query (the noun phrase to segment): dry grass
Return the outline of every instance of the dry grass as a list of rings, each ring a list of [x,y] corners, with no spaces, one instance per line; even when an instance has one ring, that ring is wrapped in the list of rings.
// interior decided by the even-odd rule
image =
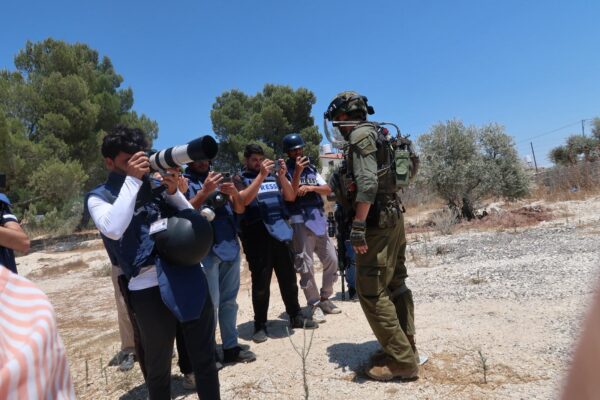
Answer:
[[[112,266],[110,262],[104,262],[100,267],[93,270],[92,275],[92,276],[97,277],[110,277],[112,272]]]
[[[32,271],[28,276],[29,279],[46,279],[56,277],[63,274],[76,272],[84,270],[90,266],[82,258],[78,258],[78,259],[64,263],[58,263],[60,264],[45,267]]]
[[[486,360],[486,377],[487,383],[484,384],[482,378],[482,368],[480,355],[478,351],[462,351],[457,353],[449,352],[444,352],[431,355],[430,361],[421,368],[421,379],[426,380],[434,384],[446,384],[456,386],[454,390],[457,391],[465,390],[469,385],[485,386],[493,389],[507,383],[524,383],[545,380],[546,378],[540,377],[518,372],[514,369],[504,364],[494,364],[492,360]]]
[[[490,213],[483,218],[461,223],[460,226],[461,229],[493,229],[506,230],[511,229],[515,230],[518,228],[536,225],[540,222],[554,219],[555,217],[550,209],[539,205],[526,206],[511,210]]]
[[[535,181],[535,185],[532,191],[532,199],[542,199],[548,201],[557,201],[582,200],[590,196],[597,195],[600,193],[600,162],[582,162],[576,165],[555,167],[541,172],[534,177]]]

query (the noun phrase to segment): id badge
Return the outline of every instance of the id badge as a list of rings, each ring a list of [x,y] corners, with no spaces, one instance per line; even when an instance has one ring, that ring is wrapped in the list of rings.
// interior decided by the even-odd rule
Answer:
[[[165,230],[167,229],[167,225],[168,219],[166,218],[162,218],[152,223],[150,227],[149,234],[152,235]]]

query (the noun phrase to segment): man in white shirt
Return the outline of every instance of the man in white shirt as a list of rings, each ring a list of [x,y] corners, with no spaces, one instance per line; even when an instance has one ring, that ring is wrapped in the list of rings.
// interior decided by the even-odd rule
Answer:
[[[136,350],[148,389],[150,399],[170,399],[171,357],[177,326],[181,324],[197,383],[197,393],[201,399],[219,399],[219,383],[215,361],[214,317],[205,277],[200,264],[183,267],[169,265],[156,252],[152,232],[167,217],[173,216],[178,210],[193,208],[177,188],[179,174],[176,169],[170,170],[161,183],[167,188],[161,193],[153,186],[149,176],[149,161],[144,151],[148,146],[142,130],[118,126],[102,142],[102,153],[110,173],[106,182],[89,192],[86,197],[86,204],[91,216],[100,232],[106,249],[113,264],[120,266],[126,280],[126,300],[133,311],[141,342],[136,344]]]

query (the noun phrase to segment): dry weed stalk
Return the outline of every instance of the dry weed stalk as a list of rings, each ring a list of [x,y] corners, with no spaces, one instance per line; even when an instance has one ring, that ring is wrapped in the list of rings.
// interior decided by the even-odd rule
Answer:
[[[306,361],[312,345],[312,341],[314,336],[314,332],[315,331],[311,330],[309,343],[307,347],[306,339],[306,321],[304,321],[303,334],[303,346],[300,350],[293,342],[288,328],[286,326],[286,331],[289,340],[294,350],[300,357],[302,361],[302,371],[304,391],[304,399],[307,400],[309,399],[309,389],[307,379]]]
[[[487,373],[489,369],[489,367],[487,363],[487,359],[483,354],[481,350],[478,350],[479,359],[481,368],[482,369],[483,379],[483,383],[487,385]]]

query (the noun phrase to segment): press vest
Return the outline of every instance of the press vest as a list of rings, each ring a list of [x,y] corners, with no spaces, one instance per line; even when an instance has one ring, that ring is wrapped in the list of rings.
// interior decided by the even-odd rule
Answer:
[[[155,265],[161,297],[164,303],[180,322],[196,320],[200,315],[204,306],[208,291],[206,277],[200,265],[183,267],[169,265],[156,255],[154,240],[149,233],[151,224],[161,218],[168,218],[175,214],[176,210],[168,204],[161,194],[153,194],[149,179],[143,183],[138,193],[133,217],[122,237],[118,240],[111,239],[101,234],[105,247],[113,265],[118,265],[128,279],[137,276],[143,267]],[[118,195],[126,177],[112,172],[105,183],[95,188],[86,195],[85,202],[85,207],[90,196],[95,195],[107,202],[112,204]]]
[[[161,205],[154,201],[142,201],[142,198],[152,196],[147,193],[150,188],[144,182],[137,197],[134,214],[130,223],[123,235],[119,240],[110,239],[101,233],[102,240],[112,264],[119,266],[125,275],[129,279],[138,275],[141,268],[155,264],[156,255],[154,247],[154,240],[149,234],[150,225],[161,217],[161,208],[166,210],[166,205],[163,199],[157,200]],[[89,197],[94,195],[111,204],[115,201],[125,180],[126,176],[115,173],[111,173],[105,183],[98,186],[87,194],[84,203],[86,208]],[[162,217],[170,216],[173,212],[165,212]]]
[[[268,175],[264,180],[255,199],[247,206],[243,218],[243,224],[247,225],[262,222],[270,235],[274,238],[280,241],[285,242],[291,241],[293,232],[286,220],[287,214],[282,196],[275,176]],[[243,183],[246,187],[250,185],[257,176],[256,172],[245,170],[242,174]]]
[[[229,202],[222,207],[219,207],[214,210],[215,214],[215,219],[211,222],[214,238],[213,245],[210,251],[220,259],[227,262],[233,261],[239,256],[240,250],[239,244],[237,238],[237,224],[236,217]],[[189,200],[196,195],[202,188],[203,183],[207,176],[206,174],[198,174],[191,172],[183,175],[189,179],[189,188],[186,196]]]
[[[294,202],[285,202],[287,209],[291,216],[291,223],[297,223],[297,218],[302,218],[301,222],[305,223],[307,227],[317,235],[320,236],[325,234],[327,229],[327,222],[325,217],[323,208],[324,204],[321,195],[315,192],[309,192],[302,196],[298,196]],[[318,173],[315,166],[310,165],[303,169],[300,178],[300,185],[320,186],[317,180]],[[288,177],[291,182],[296,166],[296,161],[292,159],[288,159],[286,163],[289,173]]]

